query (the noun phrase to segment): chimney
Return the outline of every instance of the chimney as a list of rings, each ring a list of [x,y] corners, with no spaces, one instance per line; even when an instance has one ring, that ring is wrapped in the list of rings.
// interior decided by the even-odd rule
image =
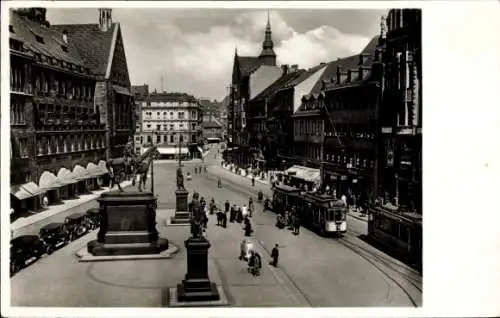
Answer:
[[[290,72],[294,72],[298,71],[298,64],[293,64],[292,66],[291,64],[290,71]]]
[[[63,40],[65,44],[68,44],[68,33],[65,29],[63,32]]]
[[[288,74],[288,70],[289,68],[288,64],[283,64],[282,66],[281,64],[282,75],[286,75]]]
[[[108,31],[111,27],[112,23],[112,19],[111,14],[112,9],[108,8],[101,8],[103,9],[98,9],[99,11],[99,27],[100,31],[104,32]]]

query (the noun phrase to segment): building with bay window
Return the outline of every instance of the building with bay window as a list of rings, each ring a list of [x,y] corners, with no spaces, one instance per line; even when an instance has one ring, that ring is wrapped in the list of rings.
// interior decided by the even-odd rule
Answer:
[[[11,11],[9,25],[10,70],[11,176],[11,205],[15,212],[14,219],[30,210],[35,211],[42,209],[42,197],[47,196],[50,204],[93,190],[99,186],[98,182],[106,172],[103,168],[107,143],[106,138],[105,124],[100,117],[101,110],[94,105],[96,79],[74,45],[69,41],[66,33],[62,33],[49,26],[45,19],[46,9],[21,9],[17,11]]]

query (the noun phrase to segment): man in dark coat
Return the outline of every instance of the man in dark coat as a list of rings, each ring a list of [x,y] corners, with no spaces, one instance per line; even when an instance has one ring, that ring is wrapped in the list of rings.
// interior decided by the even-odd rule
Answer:
[[[230,208],[230,204],[229,200],[226,200],[225,204],[225,208],[224,212],[227,213],[229,212]]]
[[[279,256],[278,244],[275,244],[275,246],[272,250],[271,254],[272,260],[270,263],[272,266],[277,267],[278,260]]]
[[[225,229],[227,226],[227,213],[222,213],[222,225]]]
[[[230,222],[233,223],[234,223],[236,216],[236,204],[233,204],[233,205],[230,210]]]

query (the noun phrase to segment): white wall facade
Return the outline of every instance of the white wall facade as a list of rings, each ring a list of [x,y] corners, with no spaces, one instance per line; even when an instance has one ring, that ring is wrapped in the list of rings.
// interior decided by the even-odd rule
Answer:
[[[309,94],[314,86],[321,77],[326,69],[327,64],[322,67],[310,76],[305,80],[294,87],[294,91],[293,112],[294,113],[298,110],[301,104],[301,100],[303,96]]]

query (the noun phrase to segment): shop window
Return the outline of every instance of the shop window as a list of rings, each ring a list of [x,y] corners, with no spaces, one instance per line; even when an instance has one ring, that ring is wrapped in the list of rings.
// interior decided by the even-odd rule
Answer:
[[[160,143],[161,141],[161,136],[159,135],[155,136],[157,137],[156,140],[157,143]]]

